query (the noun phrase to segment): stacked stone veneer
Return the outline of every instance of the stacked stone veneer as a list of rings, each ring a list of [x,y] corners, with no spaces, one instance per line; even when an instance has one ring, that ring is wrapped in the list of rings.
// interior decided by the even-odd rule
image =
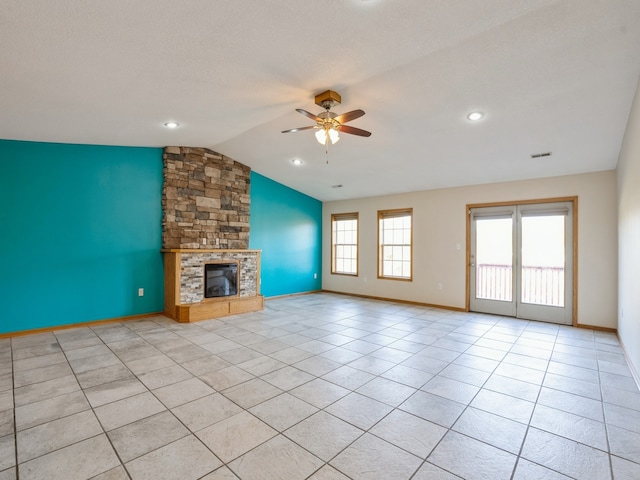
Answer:
[[[209,263],[226,263],[239,262],[238,272],[239,278],[239,297],[251,297],[256,295],[258,291],[257,269],[259,251],[247,251],[245,252],[203,252],[191,253],[183,252],[181,256],[180,303],[185,304],[198,303],[204,301],[204,264]]]
[[[180,147],[165,147],[163,157],[164,164],[163,205],[163,249],[247,249],[249,244],[250,184],[250,168],[223,155],[204,148]]]

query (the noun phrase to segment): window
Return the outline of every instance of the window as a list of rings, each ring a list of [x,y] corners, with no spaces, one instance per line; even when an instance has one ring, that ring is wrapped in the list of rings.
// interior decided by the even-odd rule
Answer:
[[[331,252],[332,258],[332,264],[331,274],[358,275],[358,213],[347,213],[345,214],[333,214],[331,218],[332,240],[332,248]]]
[[[378,277],[405,280],[412,280],[412,209],[378,211],[379,234],[378,239],[379,246],[378,261]]]

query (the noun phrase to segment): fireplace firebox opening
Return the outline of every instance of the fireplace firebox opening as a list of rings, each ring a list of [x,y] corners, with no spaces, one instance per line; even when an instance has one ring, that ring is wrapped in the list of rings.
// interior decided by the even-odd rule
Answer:
[[[205,264],[204,279],[204,298],[226,297],[238,295],[238,263],[213,263],[209,264]]]

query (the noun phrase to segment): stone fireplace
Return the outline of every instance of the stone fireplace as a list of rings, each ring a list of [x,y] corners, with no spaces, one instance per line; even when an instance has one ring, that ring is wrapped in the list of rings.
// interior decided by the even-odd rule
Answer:
[[[165,267],[165,314],[179,322],[188,322],[262,309],[265,303],[260,293],[260,251],[248,250],[249,238],[250,191],[250,168],[225,156],[204,148],[180,147],[166,147],[164,151],[163,218],[163,247]],[[226,293],[213,295],[207,293],[217,289],[207,288],[205,278],[208,265],[234,265],[237,273],[233,294]],[[220,278],[217,282],[228,286],[232,283],[229,276],[226,281]]]

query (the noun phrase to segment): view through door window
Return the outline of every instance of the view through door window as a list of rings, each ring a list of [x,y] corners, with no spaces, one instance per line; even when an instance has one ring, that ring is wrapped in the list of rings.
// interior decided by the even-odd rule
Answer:
[[[476,298],[511,302],[513,298],[513,275],[512,271],[513,247],[513,230],[511,218],[476,219]]]
[[[559,215],[547,216],[522,216],[522,248],[521,301],[525,303],[564,307],[565,301],[565,215]]]
[[[521,228],[521,299],[522,303],[563,307],[565,302],[565,215],[543,215],[541,216],[523,216]],[[480,219],[476,220],[477,237],[476,242],[476,298],[510,302],[513,298],[513,226],[511,218]]]

